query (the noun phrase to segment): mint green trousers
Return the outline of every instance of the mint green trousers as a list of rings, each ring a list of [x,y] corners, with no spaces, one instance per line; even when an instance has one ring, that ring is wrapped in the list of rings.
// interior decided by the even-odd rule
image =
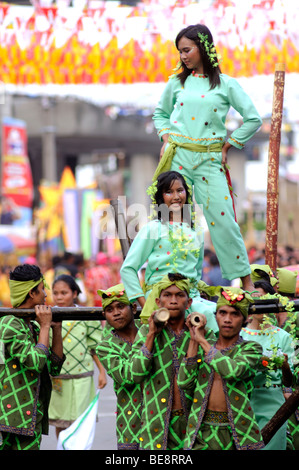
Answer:
[[[233,201],[225,173],[221,164],[222,156],[221,152],[201,153],[189,151],[178,147],[172,161],[171,169],[181,173],[185,178],[188,184],[193,185],[194,196],[196,203],[201,207],[208,226],[212,242],[219,261],[223,277],[230,280],[245,276],[251,273],[247,252],[240,230],[239,226],[235,219],[235,215],[233,205]]]

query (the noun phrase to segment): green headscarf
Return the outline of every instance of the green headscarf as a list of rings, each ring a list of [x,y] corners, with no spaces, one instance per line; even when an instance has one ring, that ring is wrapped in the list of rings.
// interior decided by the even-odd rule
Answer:
[[[102,305],[103,309],[104,309],[113,302],[116,301],[121,302],[127,305],[130,305],[130,301],[125,292],[125,289],[123,283],[116,285],[106,290],[100,290],[102,289],[97,290],[97,292],[102,298]]]
[[[274,287],[278,282],[278,280],[274,275],[269,265],[250,264],[251,272],[251,279],[253,283],[257,281],[263,280],[267,280]]]
[[[215,293],[215,286],[210,286],[204,282],[205,281],[200,280],[197,285],[197,288],[201,295],[202,293],[206,294],[209,299],[215,295],[218,295],[216,294]]]
[[[43,282],[45,287],[49,289],[49,288],[43,276],[37,281],[31,280],[27,281],[23,281],[9,280],[10,296],[10,300],[13,308],[16,308],[20,306],[24,301],[28,293],[42,282]]]
[[[154,310],[159,308],[156,303],[156,299],[159,298],[162,291],[175,284],[180,290],[186,291],[189,297],[191,285],[189,279],[174,280],[171,273],[164,276],[161,281],[155,284],[154,285],[146,301],[141,313],[140,318],[142,321],[142,323],[148,323],[148,319]]]
[[[217,303],[217,311],[221,306],[228,305],[232,307],[235,307],[240,310],[245,320],[248,316],[248,311],[250,303],[254,303],[254,299],[246,292],[241,289],[232,287],[226,288],[222,286],[218,292],[219,297]]]
[[[281,292],[287,294],[295,295],[296,290],[297,276],[298,272],[296,271],[291,271],[285,268],[278,268],[277,271],[278,280],[279,284],[278,288],[278,292]]]

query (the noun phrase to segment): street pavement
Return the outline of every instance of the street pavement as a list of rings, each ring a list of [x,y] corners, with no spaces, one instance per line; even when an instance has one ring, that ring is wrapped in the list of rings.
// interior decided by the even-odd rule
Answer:
[[[116,426],[116,397],[113,388],[113,381],[107,376],[108,383],[104,389],[100,391],[98,407],[98,419],[96,425],[95,438],[91,450],[116,450],[117,446],[115,426]],[[56,450],[57,442],[54,425],[49,427],[49,435],[42,435],[41,450]],[[95,374],[95,383],[97,383],[97,374]]]

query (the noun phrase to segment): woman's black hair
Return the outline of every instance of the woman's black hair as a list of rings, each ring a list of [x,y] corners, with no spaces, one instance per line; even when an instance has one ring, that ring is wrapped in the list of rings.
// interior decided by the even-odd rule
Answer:
[[[185,179],[181,173],[174,171],[168,171],[160,174],[157,179],[157,190],[154,197],[157,208],[157,216],[158,220],[167,221],[169,220],[169,210],[164,203],[163,194],[168,191],[176,180],[180,180],[186,192],[186,203],[185,208],[182,209],[182,216],[185,221],[193,228],[193,223],[191,219],[191,212],[192,208],[187,207],[188,201],[192,200],[191,199],[191,195],[187,184]]]
[[[209,28],[202,24],[198,24],[194,25],[191,25],[181,30],[176,37],[175,44],[178,50],[178,44],[182,37],[185,37],[190,40],[194,41],[199,50],[201,57],[203,65],[203,70],[204,74],[208,76],[210,84],[210,89],[214,89],[216,86],[220,85],[220,78],[221,70],[219,66],[214,67],[211,62],[206,52],[204,45],[200,42],[200,38],[198,37],[198,33],[208,36],[208,40],[211,45],[213,42],[213,38]],[[192,72],[192,70],[187,68],[185,64],[182,61],[182,66],[183,70],[176,76],[181,82],[183,86],[187,78]]]
[[[68,285],[72,292],[77,292],[77,296],[78,295],[82,292],[80,288],[72,276],[66,274],[62,274],[55,278],[55,279],[52,285],[52,289],[53,289],[56,283],[60,281],[64,282]]]
[[[273,287],[270,283],[265,280],[260,280],[255,282],[254,283],[254,287],[257,288],[262,288],[265,292],[270,294],[273,295],[277,292],[275,290]]]

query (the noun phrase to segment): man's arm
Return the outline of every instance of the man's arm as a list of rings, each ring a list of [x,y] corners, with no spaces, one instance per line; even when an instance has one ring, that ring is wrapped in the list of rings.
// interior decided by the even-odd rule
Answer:
[[[155,337],[160,333],[163,327],[164,326],[158,327],[155,322],[154,318],[156,311],[154,311],[149,318],[148,322],[149,326],[149,328],[145,343],[145,346],[149,352],[152,352],[154,344]]]
[[[49,336],[52,320],[52,311],[50,306],[44,305],[36,305],[35,307],[36,321],[39,323],[40,327],[38,339],[38,344],[40,344],[44,346],[48,349],[49,349]]]
[[[188,358],[196,356],[198,353],[198,347],[201,346],[205,354],[209,352],[211,348],[211,344],[207,340],[205,337],[206,329],[205,331],[206,321],[207,323],[205,315],[201,315],[201,323],[197,326],[192,325],[189,314],[186,320],[186,324],[189,329],[191,338],[189,344],[187,355]]]

